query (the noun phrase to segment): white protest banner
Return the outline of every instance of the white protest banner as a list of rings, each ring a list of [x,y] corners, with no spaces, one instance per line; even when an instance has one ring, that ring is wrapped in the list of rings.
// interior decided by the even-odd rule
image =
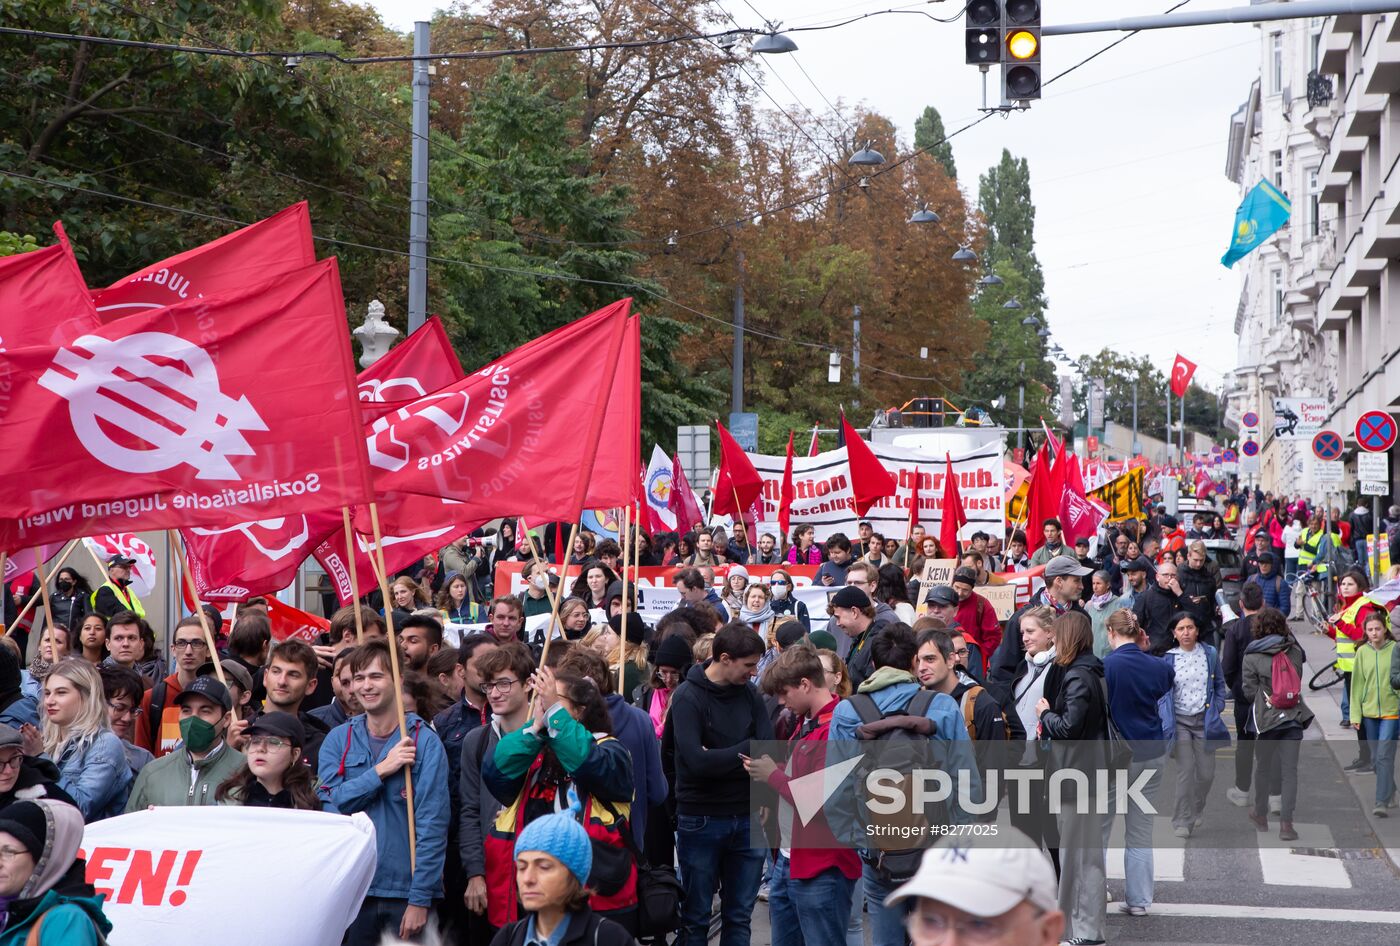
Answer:
[[[374,826],[367,816],[263,808],[211,807],[161,807],[87,824],[80,855],[87,858],[86,878],[105,899],[104,912],[112,923],[111,946],[186,946],[193,938],[202,946],[246,946],[251,943],[294,943],[298,946],[336,946],[359,910],[377,866]],[[253,904],[267,902],[270,881],[286,896],[278,909],[249,908]],[[248,867],[268,861],[270,854],[275,860],[275,877]]]
[[[1009,619],[1017,609],[1017,586],[1013,584],[995,585],[989,584],[975,588],[976,593],[985,598],[993,607],[997,620],[1003,622]]]
[[[873,442],[869,447],[898,481],[896,496],[880,499],[865,516],[877,533],[902,541],[909,528],[909,510],[916,467],[919,475],[920,522],[929,533],[937,534],[944,489],[945,456]],[[796,457],[792,468],[795,493],[790,522],[813,525],[818,542],[837,532],[854,535],[858,520],[851,507],[852,491],[845,447],[810,457]],[[999,443],[951,457],[967,519],[959,537],[965,541],[978,530],[1001,536],[1005,529],[1004,446]],[[762,497],[764,521],[777,521],[786,456],[748,455],[764,481]]]

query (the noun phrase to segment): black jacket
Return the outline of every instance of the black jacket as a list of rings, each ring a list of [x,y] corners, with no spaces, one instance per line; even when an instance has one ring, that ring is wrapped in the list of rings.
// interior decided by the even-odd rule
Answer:
[[[663,755],[669,746],[675,757],[677,814],[728,816],[747,814],[750,810],[750,779],[739,756],[750,755],[750,740],[774,740],[774,735],[768,712],[755,686],[750,683],[736,686],[713,684],[704,673],[709,663],[694,666],[673,693],[663,736]]]
[[[626,929],[614,921],[598,915],[586,907],[582,910],[571,914],[568,930],[560,946],[635,946],[636,941]],[[530,919],[525,918],[503,926],[491,941],[491,946],[524,946]]]
[[[1225,681],[1237,703],[1248,704],[1248,699],[1245,695],[1242,686],[1242,669],[1244,653],[1252,639],[1252,615],[1244,615],[1225,624],[1222,630],[1222,645],[1220,649],[1221,670]]]
[[[1216,640],[1214,632],[1218,625],[1215,595],[1221,584],[1219,572],[1211,562],[1207,561],[1201,569],[1195,569],[1187,565],[1179,568],[1178,580],[1183,590],[1182,601],[1185,611],[1195,619],[1202,641],[1213,644]]]
[[[1147,632],[1151,645],[1151,653],[1155,656],[1162,656],[1175,644],[1173,636],[1168,629],[1169,620],[1177,613],[1188,609],[1182,597],[1167,591],[1155,583],[1149,585],[1133,604],[1133,610],[1139,625]]]
[[[1047,695],[1052,705],[1040,718],[1042,734],[1052,740],[1099,740],[1107,738],[1107,716],[1103,685],[1103,662],[1091,653],[1082,653],[1064,670],[1063,677],[1052,699]]]
[[[76,806],[76,802],[57,784],[60,774],[56,765],[47,758],[40,756],[23,756],[21,762],[20,771],[15,783],[9,791],[0,793],[0,808],[17,801],[24,800],[34,801],[45,798],[64,802]]]
[[[83,620],[90,611],[90,592],[86,594],[79,593],[67,595],[54,591],[50,597],[50,603],[53,611],[52,622],[63,626],[70,631],[70,639],[76,642]]]

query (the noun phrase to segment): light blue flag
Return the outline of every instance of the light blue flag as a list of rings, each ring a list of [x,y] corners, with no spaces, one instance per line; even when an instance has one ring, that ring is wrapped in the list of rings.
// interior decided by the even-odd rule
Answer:
[[[1291,204],[1287,196],[1266,180],[1261,180],[1247,195],[1237,210],[1231,244],[1221,261],[1228,268],[1259,246],[1287,222],[1291,214]]]

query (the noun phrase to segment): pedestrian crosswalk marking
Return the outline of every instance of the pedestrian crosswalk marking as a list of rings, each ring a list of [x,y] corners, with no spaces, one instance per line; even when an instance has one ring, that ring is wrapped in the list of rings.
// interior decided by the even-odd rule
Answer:
[[[1311,907],[1253,906],[1228,904],[1184,904],[1155,902],[1149,912],[1153,916],[1254,920],[1280,920],[1294,922],[1322,922],[1335,923],[1400,925],[1400,912],[1338,909]],[[1111,903],[1109,907],[1110,914],[1117,911],[1118,903]]]
[[[1341,889],[1351,888],[1352,883],[1345,864],[1338,858],[1296,853],[1288,848],[1277,846],[1275,839],[1270,839],[1270,846],[1260,848],[1259,854],[1264,883],[1270,885]],[[1299,837],[1295,847],[1306,848],[1331,848],[1334,842],[1330,830],[1325,824],[1294,824]]]

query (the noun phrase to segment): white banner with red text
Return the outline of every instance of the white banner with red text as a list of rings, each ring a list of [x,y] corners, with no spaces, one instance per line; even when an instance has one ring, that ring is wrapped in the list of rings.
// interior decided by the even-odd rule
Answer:
[[[336,946],[359,910],[376,868],[375,828],[367,816],[261,808],[214,806],[154,808],[86,825],[81,855],[87,858],[87,880],[105,900],[104,911],[114,927],[108,941],[113,946],[185,946],[194,939],[202,946],[241,946],[282,943],[304,946]],[[286,895],[269,899],[269,882]],[[255,866],[276,864],[272,874]]]

